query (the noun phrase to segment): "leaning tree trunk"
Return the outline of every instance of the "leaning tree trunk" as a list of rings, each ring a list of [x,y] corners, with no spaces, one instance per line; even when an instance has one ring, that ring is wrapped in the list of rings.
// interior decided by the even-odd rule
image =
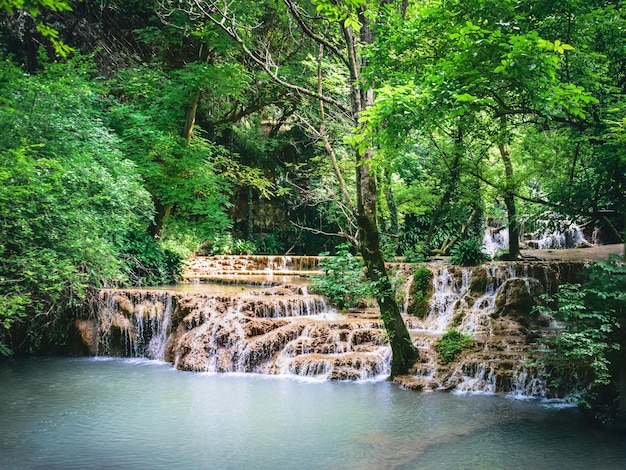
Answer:
[[[391,369],[390,373],[392,377],[407,373],[420,356],[413,344],[397,303],[385,265],[380,245],[380,237],[377,221],[377,187],[375,175],[371,165],[374,151],[371,147],[361,151],[357,149],[356,153],[357,223],[359,235],[359,250],[364,260],[367,278],[371,281],[392,351]],[[373,104],[374,98],[373,87],[364,86],[361,82],[360,69],[362,65],[358,47],[358,42],[350,27],[343,30],[348,52],[350,73],[352,81],[351,90],[354,122],[357,129],[360,125],[359,118],[362,111]],[[360,33],[363,44],[371,42],[368,17],[360,15],[362,26]]]
[[[372,159],[372,150],[368,149],[357,157],[358,162],[357,181],[357,221],[359,233],[359,248],[365,264],[366,274],[374,287],[375,296],[380,310],[380,314],[387,333],[392,351],[391,370],[391,377],[407,373],[419,356],[417,350],[413,344],[395,298],[394,290],[391,285],[380,246],[379,231],[377,226],[376,187],[376,181],[368,164],[368,160]]]

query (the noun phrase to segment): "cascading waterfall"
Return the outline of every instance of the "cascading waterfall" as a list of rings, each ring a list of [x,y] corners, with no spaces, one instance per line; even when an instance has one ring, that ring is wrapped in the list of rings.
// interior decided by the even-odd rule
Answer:
[[[582,228],[572,221],[560,219],[558,215],[552,214],[546,218],[542,227],[538,228],[531,234],[521,241],[530,248],[535,249],[563,249],[574,248],[581,245],[592,245],[586,241]],[[498,250],[508,250],[509,246],[509,236],[507,228],[501,225],[496,226],[490,226],[486,228],[483,239],[483,244],[487,253],[492,257]]]
[[[460,279],[452,273],[448,266],[437,266],[433,268],[433,280],[434,292],[430,302],[430,310],[426,322],[426,328],[438,332],[445,332],[458,306],[457,303],[463,299],[469,287],[471,279],[471,270],[467,269],[462,269]]]
[[[323,297],[310,294],[301,286],[284,286],[230,294],[213,294],[167,291],[103,290],[99,318],[99,334],[98,353],[103,354],[171,360],[178,369],[208,372],[250,372],[266,374],[292,374],[322,379],[369,379],[388,375],[390,362],[386,339],[377,320],[350,318],[338,313],[328,305]]]
[[[152,291],[128,291],[122,296],[115,290],[103,289],[100,293],[100,302],[98,352],[104,355],[112,354],[133,357],[145,357],[159,360],[163,359],[168,338],[171,331],[171,319],[173,307],[173,298],[165,292]]]
[[[460,393],[505,393],[514,396],[541,396],[546,393],[547,387],[538,366],[530,364],[528,360],[529,346],[527,338],[530,328],[540,329],[543,319],[531,316],[531,306],[538,302],[541,294],[553,288],[548,280],[556,278],[562,273],[558,265],[514,263],[491,263],[475,268],[456,268],[448,266],[439,266],[432,269],[434,293],[431,300],[429,313],[422,326],[427,331],[444,332],[450,329],[455,329],[472,337],[476,346],[464,354],[462,358],[446,368],[439,368],[433,356],[429,356],[430,365],[419,368],[416,388],[439,388],[452,389]]]
[[[370,309],[344,314],[331,308],[323,297],[310,294],[301,274],[289,278],[297,282],[272,287],[229,288],[217,293],[168,290],[102,290],[97,322],[97,354],[142,357],[170,361],[180,370],[295,375],[317,379],[368,380],[386,378],[389,373],[391,353],[378,313]],[[463,268],[435,263],[426,266],[432,271],[432,291],[424,318],[405,315],[405,320],[422,358],[413,375],[399,381],[409,388],[455,390],[461,393],[506,393],[515,396],[542,396],[547,388],[536,368],[528,367],[528,331],[534,327],[529,308],[542,292],[552,292],[557,283],[571,278],[581,268],[555,263],[491,263],[475,268]],[[277,271],[304,268],[306,273],[315,272],[317,259],[296,260],[291,257],[213,257],[199,259],[189,268],[188,279],[208,278],[216,272],[229,276],[242,269],[238,276],[257,276],[260,270],[272,277]],[[441,365],[433,348],[441,336],[450,329],[456,329],[474,338],[474,346],[451,365]],[[414,267],[402,265],[404,312],[408,310]]]

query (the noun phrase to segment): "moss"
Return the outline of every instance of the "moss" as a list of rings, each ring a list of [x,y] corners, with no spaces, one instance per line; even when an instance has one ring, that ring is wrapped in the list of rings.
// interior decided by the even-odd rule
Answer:
[[[437,344],[435,348],[439,359],[442,364],[449,364],[456,359],[463,349],[467,347],[473,343],[473,339],[470,337],[456,330],[450,330],[442,336],[441,340]]]
[[[421,267],[413,273],[413,281],[410,290],[410,300],[408,308],[408,313],[423,319],[428,314],[430,299],[434,290],[432,282],[433,275],[429,268]]]
[[[462,321],[465,317],[466,316],[466,312],[464,311],[460,311],[454,315],[451,322],[449,326],[451,329],[455,329],[459,327]]]

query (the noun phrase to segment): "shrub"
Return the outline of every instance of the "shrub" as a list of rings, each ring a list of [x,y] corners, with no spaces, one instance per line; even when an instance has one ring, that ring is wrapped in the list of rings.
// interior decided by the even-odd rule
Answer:
[[[331,303],[340,309],[356,307],[362,304],[367,297],[371,297],[371,285],[366,281],[363,270],[363,263],[361,259],[351,254],[349,250],[350,245],[347,243],[337,246],[337,256],[323,258],[319,264],[325,275],[311,276],[312,282],[311,290],[327,297]],[[321,253],[320,256],[328,256],[329,253]]]
[[[229,233],[215,236],[209,244],[210,246],[210,255],[230,255],[251,254],[255,253],[256,249],[255,245],[253,242],[246,240],[233,238],[233,236]]]
[[[422,242],[417,242],[413,248],[405,251],[404,255],[406,263],[419,263],[427,261],[432,255],[432,250]]]
[[[448,364],[454,361],[465,347],[469,346],[473,342],[472,338],[456,330],[452,330],[445,333],[437,344],[435,348],[437,352],[440,362],[444,364]]]
[[[548,351],[542,358],[550,371],[552,385],[573,386],[574,390],[569,390],[570,394],[577,395],[578,404],[593,411],[597,419],[608,420],[616,410],[616,406],[624,392],[620,384],[620,379],[624,358],[623,352],[626,348],[626,341],[623,333],[626,314],[626,264],[618,258],[612,258],[605,262],[595,262],[583,271],[583,284],[564,284],[559,287],[559,291],[555,296],[543,295],[546,305],[537,305],[534,311],[566,322],[566,329],[558,337],[545,341]],[[556,310],[551,310],[550,306],[555,306]],[[577,377],[573,382],[570,377]]]
[[[121,255],[126,261],[128,268],[128,273],[129,283],[134,286],[149,285],[172,284],[178,281],[182,276],[182,259],[180,255],[163,247],[160,243],[156,242],[147,232],[129,234],[121,250]]]
[[[464,266],[473,266],[478,265],[489,259],[489,255],[484,252],[482,243],[475,239],[468,239],[456,243],[451,250],[451,263],[455,265]]]

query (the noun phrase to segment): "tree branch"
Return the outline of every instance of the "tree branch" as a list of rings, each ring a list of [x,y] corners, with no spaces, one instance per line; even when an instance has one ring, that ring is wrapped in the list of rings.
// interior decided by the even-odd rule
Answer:
[[[323,37],[315,33],[304,20],[297,6],[290,0],[283,0],[287,7],[306,35],[323,47],[329,50],[346,66],[349,66],[348,61],[344,54],[334,45]]]
[[[223,1],[224,8],[217,7],[219,2],[211,0],[190,0],[186,2],[171,0],[159,0],[159,8],[157,13],[163,22],[174,26],[169,19],[175,11],[186,13],[191,21],[207,19],[219,27],[238,44],[244,53],[249,58],[270,76],[273,81],[289,90],[317,99],[335,107],[347,115],[351,115],[351,109],[335,99],[287,81],[279,76],[279,65],[274,62],[268,50],[264,57],[251,50],[246,42],[239,34],[237,22],[235,16],[229,16],[228,9],[230,2]],[[182,7],[187,4],[187,8]]]

